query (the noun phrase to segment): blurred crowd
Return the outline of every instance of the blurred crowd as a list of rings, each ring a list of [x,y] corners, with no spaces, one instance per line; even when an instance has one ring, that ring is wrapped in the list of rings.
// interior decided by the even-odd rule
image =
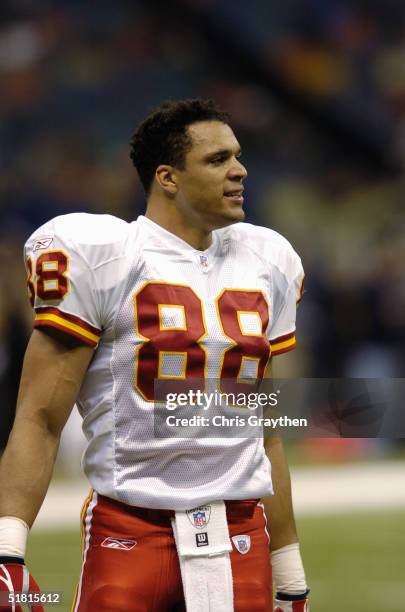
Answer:
[[[300,0],[235,2],[231,0],[184,0],[164,2],[98,0],[97,4],[68,0],[3,0],[0,10],[0,321],[0,391],[4,400],[1,432],[9,414],[11,419],[20,365],[32,318],[25,292],[21,247],[30,233],[48,218],[73,211],[111,213],[131,221],[144,210],[144,197],[128,155],[128,143],[133,129],[150,107],[167,98],[204,96],[216,99],[232,116],[232,122],[243,149],[247,170],[247,220],[271,226],[286,236],[302,256],[307,275],[306,294],[299,311],[299,349],[295,358],[295,375],[312,377],[402,377],[405,371],[405,218],[402,200],[405,163],[405,4],[400,0]]]

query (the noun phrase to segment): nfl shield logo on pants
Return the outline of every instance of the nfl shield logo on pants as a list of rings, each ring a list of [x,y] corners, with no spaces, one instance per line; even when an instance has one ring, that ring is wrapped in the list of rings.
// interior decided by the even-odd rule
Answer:
[[[245,554],[249,552],[251,545],[251,539],[249,535],[238,535],[232,537],[232,540],[236,549],[242,554]]]

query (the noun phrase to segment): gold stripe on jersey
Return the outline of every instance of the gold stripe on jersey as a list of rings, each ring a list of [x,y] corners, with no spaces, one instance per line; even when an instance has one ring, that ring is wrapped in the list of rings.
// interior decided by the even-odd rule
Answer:
[[[75,317],[75,321],[69,320],[74,317],[65,314],[53,308],[51,312],[41,312],[41,308],[37,311],[34,322],[34,327],[47,326],[54,327],[78,338],[91,346],[96,346],[98,343],[100,338],[101,332],[93,333],[97,330],[86,323],[81,321],[78,317]]]
[[[296,342],[295,332],[292,333],[274,340],[270,340],[271,350],[271,354],[272,356],[284,353],[295,348]]]

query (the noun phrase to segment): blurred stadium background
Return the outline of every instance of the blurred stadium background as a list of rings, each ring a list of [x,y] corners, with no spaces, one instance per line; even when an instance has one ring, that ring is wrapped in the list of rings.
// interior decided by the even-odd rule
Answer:
[[[405,6],[403,0],[256,0],[175,0],[171,2],[139,0],[98,0],[97,4],[70,0],[2,0],[0,11],[0,386],[1,398],[0,447],[4,446],[13,417],[18,379],[32,318],[25,292],[21,248],[31,231],[50,217],[74,211],[112,213],[130,221],[144,211],[144,197],[128,157],[128,143],[131,133],[148,108],[167,98],[202,96],[214,98],[231,113],[233,126],[242,145],[248,170],[246,206],[248,221],[270,226],[286,236],[302,256],[307,275],[306,294],[299,311],[299,347],[290,361],[288,376],[325,377],[404,377],[405,365],[405,222],[403,198],[405,162]],[[308,497],[315,500],[311,510],[298,513],[315,610],[366,612],[394,612],[402,610],[405,597],[404,539],[405,501],[394,493],[404,487],[405,448],[399,440],[312,440],[289,444],[294,475],[308,474]],[[39,526],[32,535],[31,560],[43,588],[71,590],[79,566],[78,537],[68,518],[65,526],[49,522],[47,532]],[[74,513],[77,499],[63,496],[84,487],[78,476],[82,439],[77,418],[73,417],[65,434],[56,471],[59,490],[54,513],[71,498]],[[363,505],[352,507],[350,500],[372,465],[380,476],[367,489],[392,501],[381,508],[363,495]],[[341,503],[316,512],[316,490],[320,503],[327,497],[325,482],[335,483],[333,469],[338,462],[344,474],[336,483]],[[348,478],[358,466],[357,479]],[[318,463],[324,466],[320,481]]]

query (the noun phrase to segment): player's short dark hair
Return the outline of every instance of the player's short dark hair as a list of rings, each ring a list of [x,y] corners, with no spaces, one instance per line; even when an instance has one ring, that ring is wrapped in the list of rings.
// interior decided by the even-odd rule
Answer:
[[[185,158],[192,144],[187,128],[195,122],[216,120],[224,123],[229,124],[229,115],[218,107],[213,100],[197,99],[173,100],[166,101],[153,110],[148,116],[137,128],[130,141],[131,148],[130,157],[138,172],[142,184],[147,195],[152,185],[156,169],[161,164],[167,164],[182,170],[185,166]]]

